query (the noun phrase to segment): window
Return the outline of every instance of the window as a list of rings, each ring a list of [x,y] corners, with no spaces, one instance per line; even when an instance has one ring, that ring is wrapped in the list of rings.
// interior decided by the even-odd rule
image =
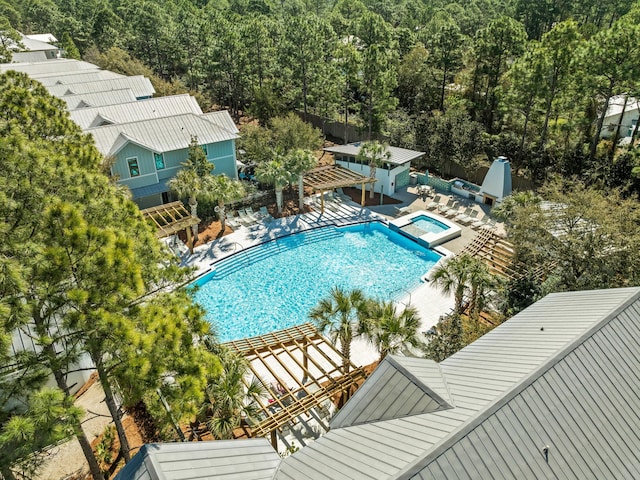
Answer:
[[[207,145],[203,145],[201,146],[203,151],[206,157],[207,155],[208,157],[208,150]]]
[[[128,158],[127,160],[129,171],[131,177],[136,177],[140,175],[140,171],[137,157],[131,157],[133,158]]]
[[[155,166],[157,170],[160,170],[165,169],[165,164],[163,156],[161,153],[154,153]]]

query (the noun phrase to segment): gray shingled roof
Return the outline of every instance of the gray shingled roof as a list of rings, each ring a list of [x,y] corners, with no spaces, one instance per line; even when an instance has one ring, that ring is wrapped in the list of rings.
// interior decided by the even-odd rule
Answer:
[[[70,84],[56,85],[46,87],[52,95],[60,97],[68,95],[101,92],[130,88],[137,98],[151,96],[156,92],[149,79],[142,75],[100,80],[89,82],[83,82]]]
[[[424,152],[415,151],[398,147],[389,146],[387,149],[391,154],[389,161],[389,163],[400,165],[418,158],[425,154]],[[334,153],[356,157],[359,152],[361,147],[361,142],[357,142],[345,145],[340,145],[324,148],[324,151]]]
[[[204,480],[211,479],[234,480],[267,480],[271,479],[280,459],[267,440],[262,438],[255,439],[178,443],[146,444],[119,473],[115,478],[119,480],[180,480],[195,479]]]
[[[51,86],[59,84],[65,84],[96,81],[117,78],[124,78],[124,75],[105,70],[89,70],[87,71],[75,71],[60,73],[59,72],[36,75],[29,75],[32,79],[36,80],[46,86]]]
[[[274,479],[394,478],[629,478],[639,470],[640,430],[640,337],[640,288],[551,294],[446,360],[439,365],[456,408],[336,429],[282,461]],[[545,460],[542,447],[550,445],[548,464]]]
[[[26,62],[6,64],[0,64],[0,71],[4,72],[5,71],[12,70],[26,73],[29,75],[35,75],[47,73],[62,72],[99,69],[99,67],[90,63],[82,61],[70,59],[55,59],[42,62]]]
[[[71,119],[83,129],[96,127],[105,122],[116,124],[128,123],[147,119],[165,117],[189,113],[201,115],[202,112],[195,98],[186,94],[140,100],[128,103],[79,109],[71,111]]]
[[[71,111],[78,109],[100,106],[112,105],[116,104],[129,103],[137,101],[133,92],[128,88],[126,89],[114,90],[102,92],[89,93],[65,96],[60,98],[67,103],[68,109]]]
[[[206,119],[203,115],[185,114],[173,116],[146,120],[118,125],[105,126],[86,130],[93,135],[98,150],[106,156],[114,155],[130,141],[149,149],[160,153],[187,148],[193,135],[197,136],[200,144],[209,144],[238,138],[237,134],[230,132],[223,127],[213,123],[213,118]]]

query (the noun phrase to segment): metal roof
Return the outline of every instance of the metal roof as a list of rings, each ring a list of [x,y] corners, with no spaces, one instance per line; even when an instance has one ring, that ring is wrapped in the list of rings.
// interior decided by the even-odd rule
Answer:
[[[207,441],[201,442],[146,444],[140,450],[115,478],[119,480],[179,480],[194,479],[205,480],[209,479],[228,480],[270,480],[280,460],[279,456],[265,438],[256,439]]]
[[[612,97],[609,103],[605,117],[605,118],[614,116],[622,114],[623,106],[627,114],[640,109],[640,98],[631,97],[626,95],[617,95]],[[626,107],[625,104],[625,99],[626,101]]]
[[[24,35],[27,37],[33,40],[35,40],[47,43],[51,43],[58,42],[58,40],[53,34],[49,33],[45,33],[41,34],[34,34]]]
[[[89,70],[87,71],[73,71],[61,73],[57,72],[37,75],[29,75],[32,79],[36,80],[46,86],[51,86],[60,84],[64,84],[86,82],[117,78],[124,78],[124,75],[105,70]]]
[[[388,146],[387,151],[391,153],[388,163],[400,165],[418,158],[425,154],[425,152],[415,151],[398,147]],[[324,148],[324,151],[336,154],[348,155],[354,157],[358,155],[362,144],[361,142]]]
[[[431,412],[452,407],[425,382],[421,381],[419,377],[426,373],[425,378],[438,385],[440,390],[446,392],[446,385],[437,363],[420,359],[412,359],[406,362],[404,357],[387,356],[373,373],[370,380],[357,390],[355,394],[343,408],[332,418],[330,425],[332,429]],[[413,374],[417,367],[419,376]]]
[[[93,135],[98,150],[106,156],[114,155],[127,143],[132,142],[159,153],[188,148],[192,136],[197,136],[200,144],[209,144],[239,138],[236,134],[230,132],[199,115],[191,114],[185,114],[169,117],[157,118],[122,124],[92,128],[85,131]]]
[[[12,62],[46,62],[47,60],[46,53],[43,51],[27,51],[23,52],[12,52]]]
[[[89,82],[83,82],[70,84],[56,85],[46,87],[52,95],[59,97],[68,95],[109,91],[130,88],[136,97],[150,97],[156,92],[149,79],[142,75],[125,77],[100,80]]]
[[[220,126],[233,133],[239,133],[239,130],[227,110],[219,110],[221,111],[210,112],[203,115],[203,117],[212,122]]]
[[[31,51],[38,51],[59,50],[59,48],[43,41],[38,40],[25,35],[21,34],[22,37],[20,41],[26,50]]]
[[[102,106],[133,102],[137,101],[135,96],[131,89],[124,89],[114,90],[103,92],[98,92],[64,96],[59,98],[67,103],[68,108],[70,111],[98,106]]]
[[[202,112],[195,98],[186,94],[140,100],[127,103],[78,109],[71,112],[71,119],[84,129],[100,126],[104,123],[117,124],[128,123],[147,119],[165,117],[189,113],[201,115]]]
[[[0,71],[4,72],[5,71],[12,70],[26,73],[29,75],[35,75],[47,73],[100,69],[99,67],[90,63],[82,61],[70,59],[53,59],[42,62],[25,62],[5,64],[0,64]]]
[[[638,471],[640,444],[640,393],[636,387],[640,380],[640,287],[593,291],[561,293],[549,295],[441,363],[440,368],[456,408],[336,429],[282,461],[275,479],[381,478],[630,478],[626,471]],[[550,445],[549,464],[545,460],[542,450],[545,445]]]

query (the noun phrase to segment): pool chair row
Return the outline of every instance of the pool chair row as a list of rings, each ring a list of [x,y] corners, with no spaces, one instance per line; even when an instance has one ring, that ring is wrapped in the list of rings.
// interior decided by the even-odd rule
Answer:
[[[440,195],[436,195],[431,203],[426,205],[426,209],[436,211],[441,215],[451,219],[457,223],[477,229],[485,227],[494,228],[496,224],[495,220],[484,214],[480,217],[480,212],[470,207],[466,207],[454,199],[448,199],[446,203],[440,203],[447,198]]]
[[[225,216],[226,218],[226,223],[230,225],[233,228],[239,228],[243,226],[248,227],[263,222],[270,222],[273,218],[269,213],[266,207],[262,206],[256,213],[250,206],[244,209],[239,209],[236,213],[232,211],[227,212]]]

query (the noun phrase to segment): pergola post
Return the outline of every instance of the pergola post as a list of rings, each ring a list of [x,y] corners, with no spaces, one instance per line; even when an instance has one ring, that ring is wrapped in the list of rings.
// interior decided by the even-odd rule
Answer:
[[[324,214],[325,205],[324,204],[324,193],[325,193],[322,189],[321,194],[321,214]]]
[[[361,206],[364,207],[365,205],[365,185],[364,180],[361,185],[362,189],[361,198]]]
[[[277,452],[277,429],[276,431],[275,429],[271,431],[271,444],[274,450]]]

